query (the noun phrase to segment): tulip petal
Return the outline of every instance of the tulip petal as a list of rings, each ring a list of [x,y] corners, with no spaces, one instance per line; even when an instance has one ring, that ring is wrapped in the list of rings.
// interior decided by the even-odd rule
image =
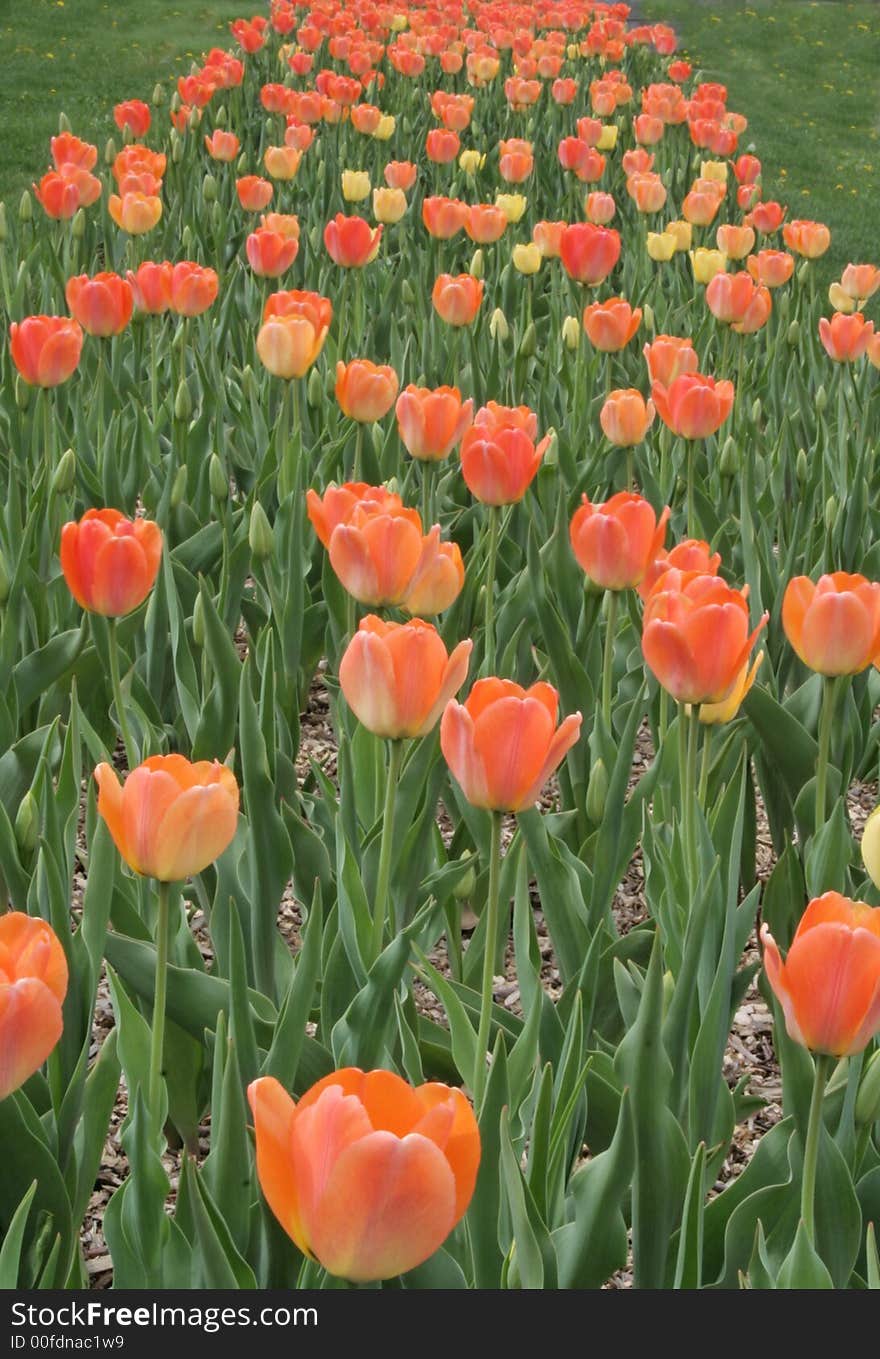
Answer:
[[[566,717],[554,734],[542,766],[532,785],[523,796],[520,805],[511,810],[517,811],[525,810],[533,806],[546,782],[555,771],[569,750],[579,739],[582,721],[582,716],[579,712]]]
[[[553,734],[553,722],[544,703],[534,698],[511,698],[500,699],[482,712],[474,726],[474,748],[486,771],[492,806],[498,809],[511,810],[523,806],[523,798],[533,785],[543,767]]]
[[[420,737],[433,730],[448,702],[457,692],[463,683],[467,675],[473,643],[468,639],[459,643],[451,654],[444,671],[437,697],[419,729],[415,734]]]
[[[227,788],[217,783],[206,786],[195,786],[180,794],[168,807],[156,826],[153,875],[161,881],[177,881],[199,873],[221,855],[233,840],[238,824],[238,800],[231,798]]]
[[[456,1222],[461,1219],[469,1206],[474,1190],[481,1154],[480,1136],[472,1106],[460,1090],[437,1083],[428,1083],[417,1088],[416,1093],[427,1114],[412,1130],[435,1140],[452,1168],[456,1184]],[[451,1120],[434,1121],[431,1116],[441,1108],[453,1111]]]
[[[55,994],[39,978],[25,977],[11,984],[0,983],[0,1100],[20,1087],[45,1061],[61,1037],[63,1024],[61,1006]]]
[[[271,1210],[286,1232],[304,1254],[311,1255],[311,1249],[302,1220],[295,1167],[292,1156],[292,1133],[298,1107],[274,1077],[261,1077],[250,1084],[247,1093],[255,1124],[257,1173],[262,1191]]]
[[[116,842],[122,856],[133,870],[146,876],[161,876],[158,872],[158,829],[168,809],[181,795],[180,786],[171,774],[161,769],[152,769],[147,765],[141,765],[128,775],[121,796],[121,841]],[[116,841],[112,822],[108,823]]]
[[[830,922],[817,925],[802,935],[790,950],[784,966],[786,986],[797,1014],[797,1020],[805,1045],[814,1050],[844,1056],[860,1050],[872,1035],[863,1031],[876,1009],[878,986],[880,982],[880,938],[867,930],[853,929],[843,923]]]
[[[395,678],[392,660],[384,639],[368,631],[358,631],[348,645],[339,666],[339,682],[346,700],[360,723],[371,732],[381,737],[390,738],[398,735],[398,712],[395,700]]]
[[[451,700],[447,705],[441,718],[440,739],[442,752],[452,773],[468,800],[474,807],[489,807],[489,795],[486,772],[482,759],[476,753],[474,743],[474,723],[468,710],[465,706]]]

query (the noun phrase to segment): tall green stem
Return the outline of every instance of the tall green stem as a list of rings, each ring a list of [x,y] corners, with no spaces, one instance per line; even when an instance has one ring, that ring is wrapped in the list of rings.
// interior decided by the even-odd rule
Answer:
[[[819,742],[816,772],[815,821],[815,833],[819,832],[824,824],[825,818],[827,775],[830,752],[831,733],[838,692],[838,678],[826,677],[823,682],[823,700],[819,726]]]
[[[698,870],[695,815],[697,794],[697,753],[699,722],[698,705],[692,705],[690,715],[686,709],[687,705],[682,702],[679,706],[679,748],[682,806],[682,821],[688,882],[692,894],[696,892]]]
[[[159,881],[158,886],[158,911],[156,929],[156,965],[153,1016],[151,1039],[149,1085],[149,1111],[155,1134],[158,1138],[161,1132],[161,1095],[163,1075],[162,1068],[164,1041],[167,971],[169,941],[170,883]]]
[[[710,724],[705,727],[703,735],[703,741],[701,767],[699,786],[699,799],[700,805],[705,812],[708,789],[708,782],[711,763],[711,749],[713,728]]]
[[[486,676],[494,674],[496,653],[494,615],[494,602],[500,508],[493,505],[488,507],[489,529],[489,542],[486,581],[485,585],[484,644],[485,652],[484,669]]]
[[[139,763],[138,751],[133,741],[128,723],[121,685],[120,676],[117,618],[110,618],[108,622],[111,683],[117,719],[125,750],[128,769],[133,770]]]
[[[611,730],[613,663],[615,638],[619,601],[618,591],[606,590],[607,603],[606,626],[604,645],[602,691],[602,712],[606,727]]]
[[[393,822],[401,760],[403,752],[403,741],[398,739],[390,742],[388,769],[383,817],[381,845],[374,908],[371,947],[371,961],[375,961],[382,951],[387,913],[393,842]]]
[[[352,479],[355,483],[361,480],[361,470],[363,445],[364,425],[359,420],[356,424],[356,433],[353,466]]]
[[[822,1124],[822,1107],[825,1089],[833,1064],[833,1058],[823,1052],[814,1055],[815,1073],[804,1154],[801,1201],[801,1216],[811,1243],[815,1243],[815,1189],[819,1142]]]
[[[490,1039],[496,940],[498,932],[500,868],[501,858],[501,812],[492,810],[491,823],[488,891],[485,915],[485,924],[480,1017],[475,1056],[475,1066],[472,1083],[474,1108],[479,1116],[482,1103],[486,1078],[486,1060]]]
[[[691,439],[686,441],[687,459],[686,469],[687,487],[687,536],[692,539],[697,537],[697,531],[694,501],[694,475],[695,441]]]

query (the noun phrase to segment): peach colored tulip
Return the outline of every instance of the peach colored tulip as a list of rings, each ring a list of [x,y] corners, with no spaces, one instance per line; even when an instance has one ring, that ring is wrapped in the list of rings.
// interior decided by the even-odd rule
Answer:
[[[267,180],[255,175],[249,175],[236,179],[236,191],[240,204],[246,211],[255,212],[265,209],[272,199],[274,192],[273,185]]]
[[[135,138],[143,138],[149,130],[151,122],[150,108],[144,101],[133,99],[116,104],[113,111],[114,121],[119,129],[124,130],[127,126]]]
[[[300,225],[298,217],[294,214],[271,212],[261,215],[260,222],[261,227],[277,233],[287,239],[294,239],[298,241],[300,237]]]
[[[382,224],[373,228],[362,218],[338,213],[324,228],[324,244],[331,257],[337,265],[348,268],[361,268],[374,259],[378,252],[383,230]]]
[[[787,210],[775,201],[758,202],[745,219],[745,224],[752,226],[761,234],[768,235],[778,231],[782,224]]]
[[[632,199],[640,213],[651,214],[658,212],[664,207],[667,199],[667,190],[660,176],[652,172],[630,174],[626,182],[627,195]]]
[[[285,236],[266,227],[261,227],[248,236],[246,243],[246,254],[254,274],[260,277],[278,278],[291,267],[298,253],[299,247],[298,237],[292,236]]]
[[[578,223],[566,227],[561,236],[560,255],[564,266],[569,276],[579,282],[594,286],[603,281],[615,266],[620,256],[621,238],[616,230],[588,223]]]
[[[63,1027],[62,1006],[68,986],[68,967],[63,947],[52,928],[40,918],[13,910],[0,915],[0,1101],[13,1093],[42,1065],[61,1037]]]
[[[135,309],[144,314],[158,315],[164,313],[171,307],[171,292],[173,272],[173,265],[167,261],[159,263],[145,260],[138,268],[136,272],[127,271],[127,279],[132,289]]]
[[[748,272],[755,281],[769,288],[780,287],[792,277],[795,262],[793,256],[784,251],[764,249],[746,260]]]
[[[162,203],[160,197],[136,192],[125,192],[123,196],[111,195],[108,200],[108,209],[111,217],[119,228],[132,235],[146,234],[156,226],[162,215]]]
[[[171,307],[177,314],[189,317],[200,315],[208,309],[217,297],[219,282],[217,274],[212,268],[204,267],[192,261],[181,261],[173,267],[171,291]]]
[[[387,739],[419,738],[434,729],[447,702],[452,698],[466,678],[472,642],[465,639],[449,655],[435,627],[415,617],[405,624],[387,623],[372,614],[362,619],[340,662],[339,681],[346,700],[360,723],[375,735]]]
[[[154,152],[140,144],[135,144],[123,148],[114,159],[112,173],[118,185],[130,174],[148,174],[161,181],[165,173],[167,161],[163,153]]]
[[[765,974],[781,1006],[789,1038],[807,1048],[839,1058],[862,1052],[880,1028],[880,909],[830,891],[810,902],[800,921],[784,963],[767,924],[761,926]]]
[[[218,162],[229,163],[237,157],[240,147],[240,140],[234,133],[218,128],[209,136],[205,136],[205,146],[210,156]]]
[[[72,314],[86,332],[93,336],[106,337],[120,333],[129,323],[133,308],[133,293],[129,283],[117,275],[106,272],[100,272],[92,277],[85,274],[69,278],[66,285],[65,294],[68,306]]]
[[[83,344],[83,330],[76,320],[66,317],[35,315],[10,325],[10,351],[14,364],[24,380],[31,385],[48,388],[57,386],[68,379],[78,366]]]
[[[48,171],[38,183],[32,184],[34,194],[47,216],[54,220],[70,220],[80,208],[80,193],[73,179],[55,171]]]
[[[97,146],[86,142],[70,133],[66,132],[50,138],[51,154],[55,168],[59,170],[65,165],[73,165],[88,171],[92,170],[97,163],[98,155]]]
[[[296,1105],[276,1079],[262,1076],[247,1088],[255,1125],[258,1180],[271,1210],[303,1255],[318,1260],[329,1273],[356,1283],[394,1277],[416,1267],[435,1253],[469,1207],[480,1159],[480,1136],[472,1109],[461,1091],[434,1082],[413,1088],[391,1072],[346,1068],[321,1079]]]
[[[641,308],[633,309],[624,298],[611,298],[605,301],[593,303],[586,308],[583,314],[583,328],[594,347],[603,352],[618,352],[626,346],[637,332],[642,316]]]
[[[836,572],[821,576],[816,585],[806,576],[794,577],[787,585],[783,599],[782,622],[787,637],[798,656],[810,669],[827,676],[856,674],[866,669],[880,650],[880,584],[868,581],[863,575]]]
[[[284,182],[293,180],[296,176],[299,169],[303,153],[296,148],[285,145],[267,147],[264,153],[263,162],[267,173],[273,179]],[[267,201],[273,196],[269,194]],[[266,205],[261,202],[260,207]]]
[[[444,460],[459,442],[473,421],[473,401],[469,399],[463,403],[458,388],[445,386],[434,389],[423,388],[410,383],[397,399],[395,408],[400,438],[411,456],[420,460],[436,462]]]
[[[441,719],[441,749],[452,773],[468,801],[475,807],[519,813],[532,807],[547,780],[579,737],[582,719],[580,712],[569,715],[557,729],[558,694],[552,686],[542,681],[526,689],[511,681],[493,677],[476,681],[463,705],[451,699]]]
[[[90,612],[109,617],[121,617],[139,607],[154,585],[161,560],[162,534],[157,524],[144,518],[129,520],[115,509],[93,509],[87,510],[79,521],[70,521],[62,528],[60,550],[61,567],[70,592],[79,604]]]
[[[612,221],[616,213],[616,204],[612,194],[601,191],[593,191],[586,196],[584,209],[587,220],[595,225],[605,226]]]
[[[543,258],[547,259],[560,257],[561,235],[567,224],[563,219],[558,221],[541,221],[535,224],[532,234],[532,240],[538,246]]]
[[[642,644],[645,661],[662,686],[678,701],[694,704],[719,703],[728,697],[748,659],[753,643],[769,616],[765,613],[756,628],[750,634],[748,603],[742,593],[731,588],[716,576],[683,574],[672,570],[666,572],[645,603]]]
[[[443,321],[452,326],[459,327],[471,325],[475,320],[480,308],[483,296],[483,281],[468,274],[453,275],[441,274],[436,278],[432,291],[432,302],[436,311]]]
[[[415,183],[418,172],[417,166],[410,162],[388,162],[385,167],[383,173],[386,184],[391,188],[407,191],[412,188]]]
[[[721,563],[720,553],[712,553],[708,544],[704,540],[686,539],[676,544],[668,551],[659,552],[638,587],[638,592],[642,599],[646,600],[655,588],[662,588],[661,579],[671,569],[689,576],[699,574],[716,576]]]
[[[738,261],[746,258],[754,248],[755,240],[755,231],[751,226],[725,224],[718,227],[716,233],[716,240],[719,250],[729,258]]]
[[[440,196],[428,196],[422,202],[422,220],[430,235],[436,239],[445,240],[451,239],[463,229],[467,220],[469,211],[468,206],[459,200]]]
[[[880,288],[880,268],[870,264],[864,264],[858,265],[850,263],[846,267],[839,282],[844,293],[855,302],[864,302],[874,295]]]
[[[716,432],[728,417],[733,407],[734,385],[728,380],[719,380],[696,373],[685,373],[676,378],[668,388],[656,380],[652,386],[652,395],[656,409],[664,423],[675,433],[686,439],[704,438]]]
[[[469,207],[465,221],[465,230],[470,239],[476,243],[485,244],[496,242],[503,235],[509,222],[502,208],[492,204],[477,204]]]
[[[603,504],[593,505],[583,494],[582,503],[571,520],[570,539],[575,558],[590,580],[600,588],[617,591],[638,586],[661,550],[670,513],[666,506],[658,519],[650,503],[641,496],[623,490]]]
[[[464,480],[472,494],[483,503],[496,506],[515,503],[522,499],[536,474],[549,443],[548,435],[536,446],[533,435],[512,424],[488,424],[480,420],[480,412],[477,420],[464,436],[461,448],[461,467]]]
[[[652,401],[647,402],[636,388],[612,390],[600,410],[600,423],[603,431],[611,443],[619,447],[632,447],[642,442],[648,429],[653,421],[656,412]]]
[[[374,487],[362,482],[348,482],[338,486],[331,484],[321,497],[314,489],[309,489],[306,496],[308,517],[322,545],[327,549],[334,529],[340,524],[347,523],[356,507],[361,504],[380,513],[384,512],[393,513],[403,509],[403,501],[398,494],[387,490],[384,486]],[[417,516],[415,511],[408,511],[409,514]]]
[[[389,365],[378,366],[365,359],[356,359],[347,363],[337,362],[335,392],[337,402],[345,415],[359,423],[372,423],[383,418],[391,408],[397,395],[399,383],[397,375]]]
[[[425,149],[428,159],[437,164],[449,164],[457,157],[460,147],[460,139],[454,131],[438,128],[433,128],[426,134]]]
[[[721,322],[729,325],[739,333],[750,333],[764,324],[769,316],[771,304],[769,291],[756,283],[747,271],[732,274],[721,272],[715,275],[706,288],[706,302],[713,315]]]
[[[783,238],[789,249],[806,258],[813,259],[820,257],[830,248],[831,234],[827,226],[817,222],[801,220],[792,220],[783,226]]]
[[[421,555],[400,606],[411,615],[435,615],[445,611],[457,598],[463,587],[465,579],[465,569],[460,549],[457,543],[440,540],[440,526],[435,524],[423,540]]]
[[[385,507],[377,511],[374,505],[361,503],[355,506],[346,521],[334,527],[329,540],[329,553],[331,566],[344,587],[356,600],[373,608],[398,605],[402,602],[421,559],[425,542],[420,517],[414,509]]]
[[[683,373],[696,373],[700,361],[693,347],[693,341],[688,337],[679,337],[662,334],[656,336],[652,343],[643,347],[643,352],[652,382],[660,382],[667,388]]]
[[[831,359],[837,362],[851,362],[861,357],[866,351],[870,339],[874,332],[873,322],[867,321],[861,312],[854,312],[850,316],[837,311],[831,318],[821,317],[819,321],[819,333],[822,344]]]

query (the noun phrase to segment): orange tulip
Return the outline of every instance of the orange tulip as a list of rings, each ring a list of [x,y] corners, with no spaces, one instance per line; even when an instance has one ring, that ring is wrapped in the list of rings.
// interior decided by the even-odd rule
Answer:
[[[844,270],[840,281],[840,285],[844,293],[852,300],[856,302],[864,302],[876,293],[880,287],[880,268],[870,264],[857,265],[850,263]]]
[[[403,502],[398,494],[387,491],[384,486],[373,487],[365,483],[348,482],[339,486],[331,485],[321,497],[313,488],[307,491],[307,514],[316,533],[324,548],[328,548],[333,531],[340,524],[347,523],[356,507],[361,504],[378,512],[395,512],[403,509]]]
[[[150,128],[151,120],[150,108],[146,103],[140,100],[133,99],[116,104],[114,108],[114,120],[121,131],[128,127],[135,138],[144,137]]]
[[[650,503],[640,496],[623,490],[603,504],[593,505],[583,494],[582,503],[571,520],[570,538],[575,558],[590,580],[599,587],[615,591],[638,586],[662,547],[670,512],[666,506],[658,520]]]
[[[532,240],[538,247],[543,258],[558,258],[560,254],[561,242],[561,235],[567,224],[563,219],[558,221],[541,221],[535,224],[532,234]]]
[[[240,146],[239,138],[233,133],[218,128],[209,136],[205,136],[205,145],[210,157],[219,162],[228,163],[234,160],[238,154]]]
[[[642,148],[631,148],[622,155],[622,166],[624,173],[627,178],[637,173],[642,174],[650,172],[653,168],[655,157]]]
[[[458,388],[445,386],[434,389],[422,388],[410,383],[397,399],[395,410],[400,438],[411,456],[423,461],[439,462],[447,457],[473,422],[473,401],[469,399],[463,403]]]
[[[298,217],[294,214],[288,214],[269,212],[261,216],[260,221],[261,227],[279,234],[286,239],[294,239],[298,241],[300,237],[300,226]]]
[[[475,278],[469,274],[461,274],[454,277],[448,274],[441,274],[435,281],[432,292],[432,302],[439,316],[448,324],[458,327],[472,324],[476,318],[483,298],[483,281]]]
[[[382,115],[381,111],[377,106],[366,104],[360,104],[351,108],[351,122],[356,131],[364,135],[373,135],[379,125]]]
[[[644,659],[660,683],[677,701],[695,704],[714,704],[724,700],[736,684],[754,641],[769,616],[765,613],[756,628],[750,634],[748,605],[744,596],[714,576],[688,574],[671,581],[673,571],[669,571],[652,592],[645,605],[642,644]]]
[[[65,317],[35,315],[10,325],[10,351],[16,367],[24,380],[31,385],[48,388],[56,386],[68,379],[78,366],[83,343],[83,331],[78,321]]]
[[[476,681],[463,705],[450,699],[441,719],[441,749],[452,773],[471,805],[497,811],[520,812],[532,807],[547,780],[579,737],[582,719],[580,712],[568,716],[557,729],[558,695],[553,686],[541,681],[527,690],[511,681],[493,677]]]
[[[332,316],[332,307],[329,300],[312,293],[292,291],[288,293],[273,294],[268,300],[264,314],[265,318],[257,337],[256,346],[258,354],[265,367],[275,376],[290,379],[303,376],[317,359],[325,342]],[[275,298],[292,299],[282,304],[272,302]]]
[[[560,254],[564,266],[569,276],[579,282],[594,286],[603,281],[615,266],[620,256],[621,238],[616,230],[588,223],[577,223],[566,227],[561,235]]]
[[[787,246],[798,254],[809,259],[818,258],[829,249],[831,241],[831,233],[826,225],[812,221],[794,220],[785,224],[783,228],[783,238]]]
[[[66,523],[61,532],[60,558],[63,574],[73,596],[83,609],[107,617],[120,617],[137,608],[151,591],[157,575],[162,554],[162,534],[157,524],[142,517],[131,521],[114,509],[89,509],[80,520]]]
[[[70,133],[64,132],[50,139],[51,154],[55,168],[59,170],[65,165],[76,166],[88,171],[93,170],[98,158],[98,150],[95,145],[87,143]]]
[[[171,307],[177,314],[189,317],[200,315],[209,308],[217,297],[219,283],[217,274],[212,268],[204,267],[190,261],[181,261],[173,267],[171,290]]]
[[[647,402],[637,389],[630,388],[611,391],[600,411],[600,423],[603,431],[611,443],[619,447],[632,447],[642,442],[654,418],[655,408],[651,401]]]
[[[299,248],[298,238],[294,236],[287,236],[266,227],[261,227],[248,236],[246,243],[246,254],[254,274],[260,277],[278,278],[290,268],[296,258]]]
[[[676,378],[668,388],[656,380],[652,386],[652,396],[657,410],[665,424],[676,434],[686,439],[704,438],[716,432],[728,417],[733,407],[734,385],[728,380],[717,381],[713,378],[696,373],[685,373]]]
[[[248,1097],[255,1121],[257,1174],[270,1209],[299,1249],[334,1275],[357,1283],[389,1278],[411,1270],[435,1253],[466,1211],[472,1196],[480,1159],[480,1136],[471,1106],[460,1090],[433,1082],[414,1088],[389,1071],[346,1068],[321,1079],[296,1105],[276,1079],[262,1076],[248,1087]]]
[[[467,220],[469,211],[468,206],[459,200],[440,196],[428,196],[422,202],[422,220],[430,235],[436,239],[446,240],[451,239],[463,229]]]
[[[674,570],[684,575],[701,574],[715,576],[721,563],[720,553],[711,553],[709,545],[703,540],[687,539],[680,542],[668,551],[660,551],[646,573],[638,588],[638,592],[642,599],[646,600],[655,588],[662,588],[661,579],[667,572]]]
[[[127,279],[132,289],[135,307],[140,313],[156,315],[162,314],[170,308],[173,267],[171,263],[167,261],[160,263],[145,261],[138,268],[137,272],[127,271]]]
[[[69,278],[66,285],[65,296],[71,313],[87,333],[94,336],[105,337],[120,333],[130,321],[133,308],[133,293],[129,283],[117,275],[106,272],[101,272],[91,277],[85,274]]]
[[[502,179],[509,183],[519,184],[524,182],[531,176],[534,166],[534,159],[531,150],[514,149],[506,150],[502,149],[499,161],[499,172]],[[505,143],[501,143],[504,149]]]
[[[361,268],[373,260],[378,252],[383,230],[382,224],[373,228],[363,219],[358,216],[348,216],[338,213],[324,228],[324,244],[331,257],[337,265],[348,268]]]
[[[761,234],[766,235],[772,234],[778,230],[782,224],[787,210],[775,201],[758,202],[745,219],[745,224],[752,226]]]
[[[869,581],[861,575],[836,572],[821,576],[816,585],[806,576],[794,577],[787,585],[783,599],[782,620],[786,636],[799,657],[810,669],[827,676],[856,674],[867,668],[880,650],[880,584]]]
[[[345,522],[334,527],[329,540],[329,553],[331,566],[346,590],[358,601],[372,607],[398,605],[403,602],[427,544],[418,511],[404,507],[385,506],[378,508],[368,501],[355,506]]]
[[[525,407],[512,411],[492,403],[478,412],[473,426],[463,437],[461,449],[461,467],[464,480],[472,494],[482,503],[495,506],[515,503],[522,499],[537,472],[550,440],[549,434],[536,447],[535,440],[537,421],[534,413]]]
[[[290,115],[288,121],[284,136],[284,145],[305,153],[311,145],[314,139],[314,129],[306,123],[291,121],[294,115]]]
[[[710,225],[717,215],[721,200],[716,192],[691,189],[682,202],[682,216],[693,225],[704,226]]]
[[[404,624],[386,623],[372,614],[362,619],[340,662],[339,679],[346,700],[360,723],[377,736],[388,739],[419,738],[434,729],[447,702],[452,698],[466,678],[472,642],[465,639],[449,655],[435,627],[415,617]]]
[[[200,873],[226,850],[237,832],[239,789],[231,769],[215,760],[192,763],[178,753],[166,756],[151,756],[128,775],[122,786],[112,765],[99,763],[94,773],[99,787],[98,810],[106,823],[120,855],[134,872],[165,882],[175,882]]]
[[[114,177],[119,185],[129,174],[149,174],[159,181],[163,178],[167,163],[166,156],[162,153],[153,152],[145,146],[138,144],[124,147],[114,159],[112,171]]]
[[[667,190],[659,174],[651,172],[630,174],[626,181],[627,194],[634,202],[638,211],[645,214],[652,214],[660,211],[665,205],[667,198]]]
[[[588,221],[596,225],[604,226],[612,221],[616,213],[616,204],[612,194],[600,191],[593,191],[587,195],[584,206],[584,210]]]
[[[299,169],[302,157],[302,152],[285,144],[280,146],[268,146],[264,153],[263,160],[266,171],[272,179],[285,182],[293,180],[296,176]],[[273,196],[268,194],[267,201]],[[263,183],[266,181],[257,181]]]
[[[462,555],[457,543],[440,540],[440,526],[435,524],[423,540],[422,552],[401,604],[402,608],[411,615],[439,614],[451,606],[462,590],[466,578]]]
[[[819,333],[822,344],[831,359],[837,362],[851,362],[861,357],[866,351],[874,330],[873,322],[867,321],[862,313],[857,311],[849,315],[837,311],[831,318],[821,317],[819,321]]]
[[[63,1027],[62,1006],[68,986],[68,967],[63,947],[51,927],[41,919],[20,912],[10,911],[0,916],[0,1101],[20,1087],[42,1065],[61,1037]]]
[[[125,192],[122,197],[111,195],[108,200],[108,209],[111,217],[118,227],[132,235],[146,234],[156,226],[162,215],[162,203],[160,197],[137,192]]]
[[[633,133],[637,143],[647,146],[655,145],[660,142],[664,134],[666,124],[661,118],[647,113],[642,113],[633,119]]]
[[[794,270],[794,258],[788,252],[765,249],[750,257],[746,262],[748,271],[754,280],[766,287],[773,288],[781,286],[791,278]]]
[[[399,380],[393,369],[387,365],[378,366],[366,359],[355,359],[348,363],[337,362],[335,392],[337,402],[345,415],[360,423],[371,423],[382,419],[391,408],[397,395]]]
[[[43,208],[47,216],[54,220],[68,220],[73,217],[80,207],[80,193],[73,179],[55,171],[49,171],[42,178],[39,184],[33,183],[32,187],[36,198]]]
[[[460,139],[455,132],[440,128],[434,128],[429,131],[426,136],[425,148],[428,159],[435,163],[442,164],[448,164],[455,160],[460,148]]]
[[[788,1036],[809,1049],[839,1058],[862,1052],[880,1028],[880,909],[830,891],[808,903],[784,962],[767,924],[761,926],[765,974],[783,1010]]]
[[[755,240],[755,230],[750,226],[725,224],[718,227],[716,233],[716,241],[719,250],[729,258],[738,261],[747,257],[754,248]]]
[[[635,334],[641,322],[642,312],[640,308],[633,309],[624,298],[612,298],[602,302],[596,302],[586,308],[583,315],[583,328],[593,346],[603,352],[618,352],[628,344]]]
[[[256,212],[265,209],[272,199],[274,192],[273,185],[267,180],[255,175],[249,175],[236,179],[236,191],[241,206],[247,211]]]
[[[472,241],[482,244],[495,243],[503,234],[509,222],[502,208],[492,204],[477,204],[469,207],[465,221],[465,231]]]
[[[706,301],[712,314],[722,323],[731,325],[732,329],[738,333],[751,333],[765,324],[770,314],[771,304],[769,290],[756,284],[746,270],[731,274],[722,271],[716,274],[710,281],[706,289]]]
[[[698,367],[699,359],[693,347],[693,341],[688,337],[679,337],[662,334],[656,336],[652,343],[644,346],[643,352],[652,382],[660,382],[667,388],[683,373],[695,373]]]
[[[410,162],[388,162],[385,167],[383,173],[387,187],[408,191],[415,183],[417,176],[417,166]]]

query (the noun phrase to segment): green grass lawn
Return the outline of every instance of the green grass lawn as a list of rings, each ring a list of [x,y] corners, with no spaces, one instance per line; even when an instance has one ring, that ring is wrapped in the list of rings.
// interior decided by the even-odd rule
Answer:
[[[752,143],[764,166],[764,196],[789,204],[789,216],[824,221],[832,230],[832,247],[822,264],[826,278],[836,277],[849,261],[880,263],[877,217],[880,212],[880,5],[874,0],[749,0],[715,0],[715,4],[692,0],[638,0],[638,16],[645,21],[669,21],[676,29],[686,53],[707,79],[727,84],[730,107],[749,117],[749,128],[740,141],[743,151]]]
[[[0,197],[16,196],[49,166],[49,137],[58,130],[58,115],[63,109],[76,133],[103,146],[107,137],[117,132],[112,119],[113,104],[129,97],[150,100],[156,82],[189,70],[191,62],[211,46],[234,46],[227,23],[260,7],[235,0],[71,0],[0,0],[0,44],[4,58],[3,78],[0,82]],[[167,119],[167,106],[156,115]]]

